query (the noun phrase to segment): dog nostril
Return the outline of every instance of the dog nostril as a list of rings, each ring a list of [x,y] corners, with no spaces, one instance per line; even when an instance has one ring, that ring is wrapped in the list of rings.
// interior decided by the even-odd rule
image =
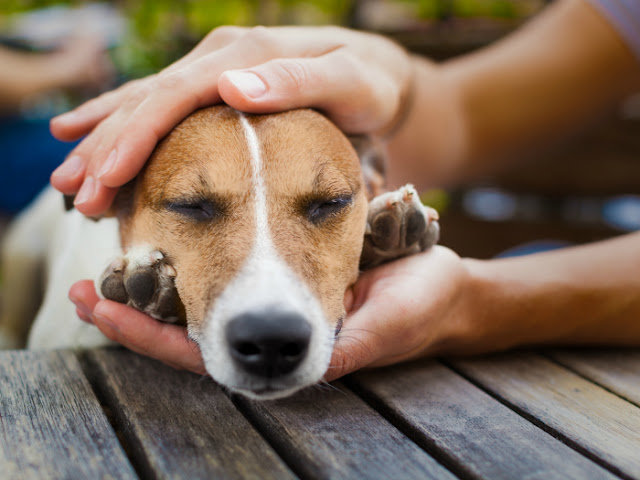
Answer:
[[[251,356],[260,354],[260,348],[256,344],[248,342],[242,342],[237,345],[233,347],[239,354],[246,356]]]
[[[288,374],[297,368],[306,356],[311,337],[311,327],[303,317],[295,313],[271,311],[258,313],[246,313],[235,318],[227,325],[226,334],[230,355],[238,366],[250,373],[270,378],[274,378]]]
[[[300,344],[294,343],[288,343],[281,347],[279,351],[282,356],[286,357],[296,357],[302,354],[304,350]]]

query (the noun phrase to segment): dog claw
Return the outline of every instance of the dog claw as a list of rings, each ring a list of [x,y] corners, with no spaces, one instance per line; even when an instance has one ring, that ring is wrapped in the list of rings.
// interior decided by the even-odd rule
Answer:
[[[104,272],[99,280],[100,290],[103,296],[107,299],[126,304],[159,320],[170,323],[174,323],[180,320],[182,307],[175,285],[176,272],[173,266],[168,264],[162,252],[146,247],[136,247],[131,249],[123,256],[113,261]]]
[[[434,208],[423,206],[415,189],[412,185],[407,185],[395,191],[386,193],[374,198],[369,204],[369,210],[361,262],[361,268],[371,268],[387,261],[423,251],[437,243],[439,236],[438,212]]]

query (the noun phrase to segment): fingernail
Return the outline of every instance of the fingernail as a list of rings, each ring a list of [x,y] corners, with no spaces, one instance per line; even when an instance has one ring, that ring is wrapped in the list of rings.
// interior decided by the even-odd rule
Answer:
[[[113,149],[110,153],[105,162],[100,169],[97,176],[99,179],[103,176],[109,173],[113,168],[116,162],[117,156],[116,149]]]
[[[227,71],[225,73],[229,81],[239,90],[247,96],[253,98],[257,98],[261,96],[266,92],[267,88],[262,79],[253,73],[240,71]]]
[[[64,123],[72,123],[77,120],[77,116],[74,111],[70,111],[56,116],[51,119],[51,123],[63,122]]]
[[[96,185],[95,184],[95,180],[91,176],[87,176],[84,181],[74,200],[74,205],[78,206],[90,200],[94,195]]]
[[[69,299],[76,307],[76,312],[79,318],[83,321],[87,323],[92,323],[91,318],[92,311],[79,299],[69,295]]]
[[[109,319],[106,317],[100,314],[94,313],[92,318],[108,328],[113,330],[117,332],[119,332],[119,330],[118,326]]]
[[[52,174],[53,176],[60,177],[73,178],[84,170],[84,163],[81,157],[77,155],[73,155],[65,160]]]
[[[93,323],[90,316],[86,314],[78,307],[76,307],[76,313],[79,319],[88,324],[94,325],[93,324]]]
[[[88,316],[92,313],[90,309],[81,301],[77,299],[70,297],[69,296],[70,299],[79,310],[83,313]]]

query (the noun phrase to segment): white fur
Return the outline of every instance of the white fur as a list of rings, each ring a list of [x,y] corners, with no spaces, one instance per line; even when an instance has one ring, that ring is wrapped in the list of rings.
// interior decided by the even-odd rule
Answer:
[[[5,256],[15,260],[15,267],[5,268],[2,328],[15,331],[17,323],[30,321],[22,314],[28,311],[24,305],[34,301],[35,295],[29,295],[39,288],[39,266],[44,265],[44,277],[45,292],[42,305],[30,329],[27,346],[32,349],[80,348],[106,345],[110,343],[96,328],[79,320],[75,312],[75,306],[67,298],[69,289],[73,283],[81,279],[92,278],[108,264],[108,260],[120,252],[117,221],[113,219],[105,219],[95,223],[74,210],[65,213],[60,194],[49,188],[42,193],[27,211],[21,215],[11,229],[4,247]]]
[[[299,277],[295,274],[278,253],[271,239],[267,208],[267,193],[262,173],[262,162],[259,143],[256,133],[246,118],[240,114],[240,120],[245,132],[251,158],[255,219],[255,240],[251,251],[242,269],[215,301],[212,309],[206,317],[204,331],[198,339],[207,369],[215,380],[250,397],[264,399],[286,396],[296,390],[319,381],[326,370],[331,356],[333,338],[319,302]],[[308,353],[302,364],[291,374],[281,379],[262,379],[250,375],[235,366],[230,355],[225,336],[226,327],[230,320],[243,313],[268,311],[274,310],[299,314],[311,324],[312,332]],[[273,393],[257,395],[250,390],[265,388],[278,389]]]
[[[48,287],[40,310],[31,329],[27,345],[31,349],[72,348],[88,348],[107,345],[111,343],[98,329],[79,320],[75,312],[75,306],[67,298],[70,287],[78,280],[95,277],[95,273],[103,270],[109,259],[121,251],[118,233],[118,225],[116,219],[103,219],[96,223],[73,209],[65,215],[52,240],[52,249],[48,257],[48,272],[46,280]]]

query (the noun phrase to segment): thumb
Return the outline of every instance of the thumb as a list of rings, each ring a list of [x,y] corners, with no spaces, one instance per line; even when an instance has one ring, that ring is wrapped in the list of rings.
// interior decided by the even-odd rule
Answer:
[[[345,325],[335,343],[330,364],[324,378],[328,382],[375,363],[381,355],[383,336],[381,332],[365,328],[355,327],[359,325],[365,327],[368,314],[363,307],[345,321]]]
[[[308,58],[283,58],[272,60],[252,68],[224,71],[219,80],[219,93],[224,102],[239,110],[254,113],[267,113],[303,107],[314,107],[322,110],[346,133],[362,133],[378,130],[392,120],[398,105],[399,92],[386,75],[382,75],[371,67],[367,68],[361,61],[343,50],[339,49],[318,57]]]

